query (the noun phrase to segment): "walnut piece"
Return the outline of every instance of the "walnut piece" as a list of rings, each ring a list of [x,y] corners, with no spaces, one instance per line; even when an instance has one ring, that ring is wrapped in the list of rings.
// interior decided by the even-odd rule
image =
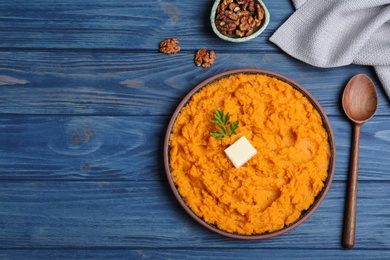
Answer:
[[[176,45],[180,42],[179,41],[177,38],[173,38],[171,39],[167,39],[161,42],[160,45],[160,49],[158,50],[164,54],[175,54],[179,52],[180,50],[180,46]]]
[[[216,16],[216,21],[215,21],[218,31],[227,36],[230,35],[235,35],[239,37],[243,37],[251,35],[257,27],[261,26],[261,24],[265,14],[264,10],[259,3],[255,4],[255,0],[223,0],[218,6]]]
[[[209,68],[214,62],[216,58],[216,56],[215,52],[211,50],[208,53],[206,48],[202,48],[197,51],[195,55],[194,61],[197,66],[201,66],[204,68]]]

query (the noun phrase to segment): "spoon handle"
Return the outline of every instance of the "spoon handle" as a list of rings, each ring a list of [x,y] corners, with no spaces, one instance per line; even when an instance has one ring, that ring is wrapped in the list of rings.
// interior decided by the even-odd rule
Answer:
[[[359,161],[360,139],[360,124],[354,124],[354,131],[352,143],[352,147],[351,156],[349,177],[348,190],[346,210],[345,217],[344,230],[343,243],[345,247],[350,248],[354,246],[355,242],[356,220],[357,199],[358,187],[358,167]]]

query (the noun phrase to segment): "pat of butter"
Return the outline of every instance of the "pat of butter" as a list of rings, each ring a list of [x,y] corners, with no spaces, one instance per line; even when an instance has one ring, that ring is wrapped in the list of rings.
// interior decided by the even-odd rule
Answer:
[[[243,136],[230,146],[224,150],[226,154],[236,168],[240,167],[255,155],[257,152],[256,150],[247,139],[245,136]]]

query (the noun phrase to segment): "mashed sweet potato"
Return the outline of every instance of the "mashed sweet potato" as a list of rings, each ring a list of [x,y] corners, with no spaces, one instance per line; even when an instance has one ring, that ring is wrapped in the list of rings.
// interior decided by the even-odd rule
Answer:
[[[302,93],[283,81],[265,75],[240,73],[216,81],[196,93],[182,110],[175,121],[170,138],[170,165],[173,179],[181,196],[193,212],[209,223],[229,232],[248,235],[276,231],[296,221],[301,215],[302,211],[307,210],[324,187],[324,181],[327,179],[331,153],[328,136],[319,113]],[[237,170],[223,151],[242,136],[245,136],[257,150],[257,154]],[[220,140],[211,136],[209,132],[218,130],[218,126],[210,122],[217,108],[230,115],[230,122],[240,120],[236,135],[231,135]]]

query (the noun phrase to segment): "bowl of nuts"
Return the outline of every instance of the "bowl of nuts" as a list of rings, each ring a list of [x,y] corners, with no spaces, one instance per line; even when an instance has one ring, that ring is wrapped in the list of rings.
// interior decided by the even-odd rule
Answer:
[[[210,18],[213,31],[220,38],[227,41],[239,43],[240,42],[245,42],[255,38],[262,33],[269,23],[270,17],[269,11],[261,0],[215,0],[212,9]]]

